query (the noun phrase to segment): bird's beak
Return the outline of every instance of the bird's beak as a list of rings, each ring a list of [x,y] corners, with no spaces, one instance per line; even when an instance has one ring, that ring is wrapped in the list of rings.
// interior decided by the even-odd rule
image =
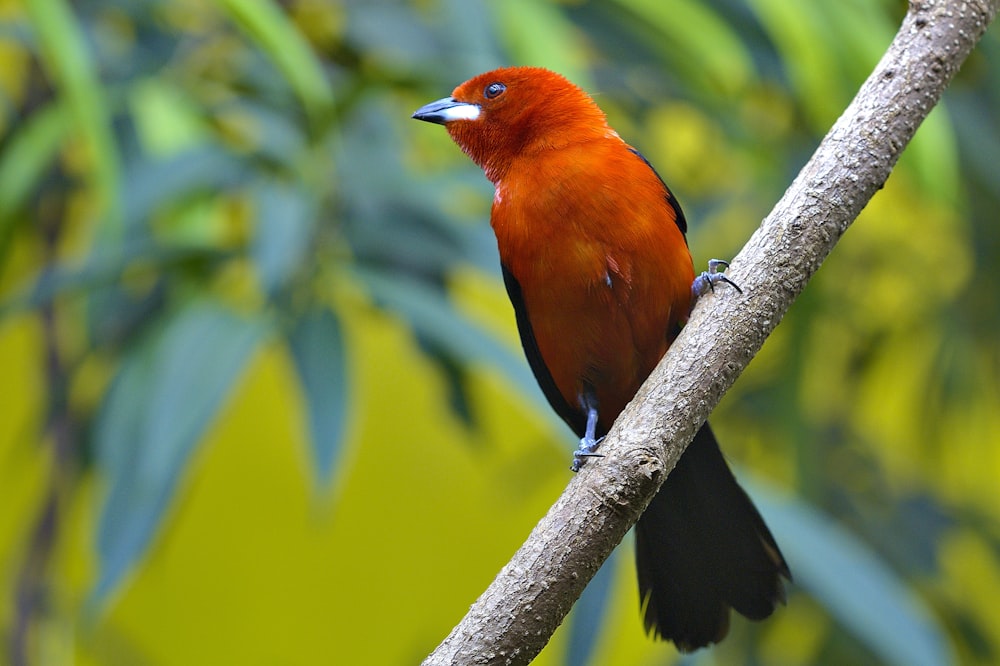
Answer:
[[[479,105],[462,102],[450,97],[435,101],[423,106],[413,113],[412,117],[419,120],[444,125],[455,120],[475,120],[479,117],[480,111]]]

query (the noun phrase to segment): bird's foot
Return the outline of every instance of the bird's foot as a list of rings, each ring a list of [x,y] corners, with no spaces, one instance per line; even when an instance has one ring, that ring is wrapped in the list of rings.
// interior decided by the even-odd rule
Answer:
[[[727,284],[736,289],[738,293],[743,294],[742,289],[734,282],[727,277],[723,272],[730,264],[726,261],[717,259],[713,259],[708,262],[708,270],[696,277],[692,284],[692,308],[699,298],[710,292],[714,292],[716,284],[723,283]]]
[[[580,440],[580,446],[574,453],[574,459],[570,469],[576,473],[581,469],[587,458],[596,457],[603,457],[603,455],[595,452],[605,437],[601,437],[595,440],[593,437],[585,437]]]

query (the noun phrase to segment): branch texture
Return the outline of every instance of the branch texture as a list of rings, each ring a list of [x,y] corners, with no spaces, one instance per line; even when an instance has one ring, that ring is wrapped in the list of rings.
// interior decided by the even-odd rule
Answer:
[[[886,180],[901,153],[997,13],[1000,0],[913,0],[904,22],[885,55],[799,175],[734,260],[728,273],[745,293],[724,289],[704,299],[664,358],[617,421],[602,445],[604,457],[584,467],[481,597],[424,664],[527,664],[544,646],[589,581],[643,511],[712,409],[755,355],[852,221]]]

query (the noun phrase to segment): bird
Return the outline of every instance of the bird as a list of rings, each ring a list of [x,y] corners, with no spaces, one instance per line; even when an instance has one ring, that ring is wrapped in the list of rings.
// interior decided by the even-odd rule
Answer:
[[[601,440],[675,339],[697,299],[720,282],[730,282],[712,261],[709,270],[696,277],[686,238],[687,222],[676,198],[647,159],[609,126],[604,112],[585,91],[558,73],[540,67],[504,67],[472,77],[446,97],[420,107],[411,117],[441,126],[494,185],[490,222],[496,237],[501,270],[527,360],[550,405],[582,441],[571,466],[576,471],[597,452]],[[641,612],[647,635],[672,642],[684,653],[721,641],[728,634],[731,609],[752,620],[766,619],[785,598],[784,579],[791,580],[791,572],[767,525],[730,470],[708,423],[701,427],[635,526],[635,553]]]

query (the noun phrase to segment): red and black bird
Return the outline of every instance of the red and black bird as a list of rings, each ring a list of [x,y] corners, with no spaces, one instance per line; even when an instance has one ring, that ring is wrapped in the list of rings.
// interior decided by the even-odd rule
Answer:
[[[700,292],[723,277],[711,271],[696,279],[686,239],[686,220],[678,202],[648,161],[608,126],[605,115],[584,91],[556,73],[540,68],[516,67],[495,70],[475,77],[457,87],[450,96],[420,108],[413,118],[444,125],[453,139],[496,186],[490,221],[497,239],[503,275],[527,359],[549,403],[582,440],[573,468],[595,448],[677,336]],[[721,640],[728,632],[730,609],[756,621],[767,617],[784,598],[783,578],[791,578],[788,567],[769,529],[731,472],[707,423],[702,427],[636,525],[636,561],[645,627],[652,635],[673,641],[681,651],[692,650]]]

